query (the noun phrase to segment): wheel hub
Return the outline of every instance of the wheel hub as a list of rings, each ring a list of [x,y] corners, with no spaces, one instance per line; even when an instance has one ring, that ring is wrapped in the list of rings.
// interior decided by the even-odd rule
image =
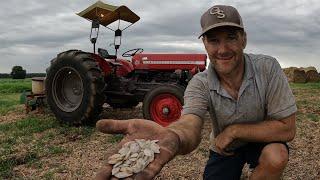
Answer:
[[[81,95],[81,93],[82,93],[80,88],[78,87],[74,87],[73,89],[72,87],[73,93],[73,94],[77,96]]]
[[[170,112],[168,107],[164,107],[162,110],[163,115],[167,116],[169,113]]]
[[[163,94],[161,94],[155,97],[151,104],[150,108],[151,116],[155,122],[156,122],[163,126],[166,126],[175,121],[180,117],[182,106],[178,98],[171,94],[167,93]]]
[[[59,70],[56,74],[53,80],[53,89],[52,87],[54,101],[55,101],[58,107],[62,110],[66,112],[72,112],[79,107],[82,102],[83,94],[84,94],[83,89],[83,84],[82,79],[80,75],[74,68],[70,67],[64,67]]]

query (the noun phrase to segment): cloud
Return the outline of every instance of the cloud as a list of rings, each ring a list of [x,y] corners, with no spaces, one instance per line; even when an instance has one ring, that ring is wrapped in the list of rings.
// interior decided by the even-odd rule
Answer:
[[[26,1],[13,0],[0,2],[3,11],[0,12],[0,55],[0,72],[10,72],[13,65],[21,65],[26,68],[28,72],[45,72],[50,60],[55,57],[57,53],[70,49],[81,49],[85,51],[92,51],[92,46],[89,41],[90,22],[76,15],[79,12],[95,2],[94,0],[82,0],[72,1],[58,0],[54,1],[44,0],[32,0]],[[215,4],[227,4],[235,6],[242,15],[248,36],[248,45],[245,52],[268,54],[277,57],[282,66],[316,66],[320,71],[320,64],[318,60],[320,53],[317,49],[320,45],[319,38],[320,22],[320,3],[315,0],[298,0],[294,1],[288,0],[248,0],[244,1],[216,0]],[[172,1],[166,0],[158,1],[152,0],[127,1],[112,0],[107,2],[116,5],[125,4],[142,18],[123,33],[123,42],[120,53],[126,50],[139,47],[143,48],[148,52],[167,52],[204,53],[203,45],[197,37],[200,31],[200,17],[203,12],[213,5],[213,1],[181,0]],[[108,45],[113,42],[113,32],[102,27],[98,47],[104,47],[113,53],[113,49]]]

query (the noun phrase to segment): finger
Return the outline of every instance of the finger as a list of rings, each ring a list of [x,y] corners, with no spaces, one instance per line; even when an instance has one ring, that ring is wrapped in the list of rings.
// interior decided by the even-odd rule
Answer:
[[[221,155],[223,155],[223,154],[220,148],[216,147],[215,150],[215,152]]]
[[[111,175],[112,170],[112,166],[108,165],[107,166],[101,169],[96,175],[95,179],[98,180],[102,180],[111,179],[112,173]]]
[[[226,152],[217,148],[216,149],[216,153],[217,153],[223,156],[230,156],[235,154],[232,152]]]
[[[137,174],[136,173],[135,179],[138,180],[146,180],[153,179],[161,170],[163,166],[163,165],[158,162],[154,161],[155,162],[150,163],[145,169]]]
[[[161,149],[161,153],[156,155],[154,161],[153,161],[142,171],[138,173],[135,177],[135,179],[140,180],[152,179],[160,172],[162,168],[167,162],[171,160],[173,156],[171,152],[172,151],[170,151],[164,147]]]
[[[128,128],[130,121],[126,120],[118,120],[106,119],[102,119],[104,120],[99,120],[96,124],[96,128],[101,132],[108,134],[127,134],[128,132]]]
[[[96,177],[97,180],[104,180],[108,179],[109,180],[109,179],[114,180],[114,178],[116,177],[112,176],[112,173],[113,165],[112,165],[108,163],[109,159],[109,157],[119,152],[117,151],[122,147],[119,145],[120,144],[116,145],[116,147],[109,149],[108,150],[105,155],[105,157],[107,157],[106,161],[107,161],[106,165],[102,168],[100,170],[97,174]]]
[[[222,154],[226,156],[230,156],[234,155],[234,152],[227,152],[223,150],[222,153]]]
[[[218,143],[216,141],[215,145],[217,150],[218,149],[220,153],[220,154],[224,154],[225,155],[230,153],[230,152],[226,150],[226,148],[228,144]]]

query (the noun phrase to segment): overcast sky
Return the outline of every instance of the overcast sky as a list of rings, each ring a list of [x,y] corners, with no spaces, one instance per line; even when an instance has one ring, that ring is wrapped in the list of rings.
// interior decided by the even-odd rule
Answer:
[[[126,5],[142,19],[123,32],[121,51],[138,47],[143,48],[146,52],[199,53],[205,53],[201,40],[197,38],[200,31],[200,15],[214,4],[225,4],[235,6],[242,16],[248,36],[248,45],[245,51],[249,53],[260,53],[275,56],[283,67],[296,66],[314,66],[320,71],[320,1],[314,0],[246,0],[237,1],[229,0],[219,0],[213,1],[202,0],[101,0],[112,5]],[[92,51],[92,46],[89,40],[90,22],[75,15],[97,1],[93,0],[13,0],[7,1],[1,0],[0,5],[0,73],[9,73],[14,65],[21,65],[29,72],[44,72],[49,65],[50,60],[55,57],[57,53],[70,49],[80,49],[86,51]],[[102,27],[97,45],[113,52],[110,45],[113,41],[113,32]]]

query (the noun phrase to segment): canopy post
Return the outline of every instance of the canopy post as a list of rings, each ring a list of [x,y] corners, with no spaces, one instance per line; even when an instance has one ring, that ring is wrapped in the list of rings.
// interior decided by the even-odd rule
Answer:
[[[90,40],[93,45],[93,50],[95,55],[95,49],[96,51],[95,44],[96,46],[97,39],[99,35],[99,21],[98,19],[94,19],[93,21],[92,19],[92,23],[90,35]],[[94,32],[96,33],[93,33]]]

